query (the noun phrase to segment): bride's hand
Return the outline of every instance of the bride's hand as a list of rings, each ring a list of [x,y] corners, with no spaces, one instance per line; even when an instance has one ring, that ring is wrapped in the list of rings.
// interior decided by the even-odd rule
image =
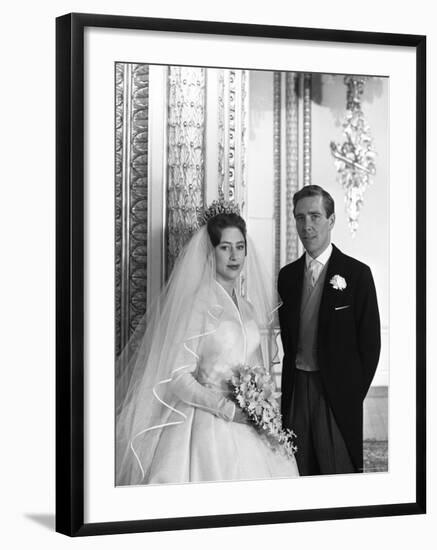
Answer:
[[[238,406],[236,406],[234,417],[232,421],[244,424],[250,424],[250,421],[246,413]]]

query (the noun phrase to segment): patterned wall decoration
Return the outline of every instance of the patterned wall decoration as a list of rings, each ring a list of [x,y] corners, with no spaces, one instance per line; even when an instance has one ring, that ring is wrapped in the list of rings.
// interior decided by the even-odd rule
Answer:
[[[248,71],[221,70],[218,79],[218,156],[218,197],[226,200],[239,202],[241,213],[244,215],[247,179],[247,172],[246,159],[247,155],[248,97]]]
[[[117,63],[115,76],[116,94],[115,179],[115,281],[116,355],[118,356],[134,332],[146,310],[147,302],[147,230],[148,188],[148,107],[149,72],[148,65],[140,64]]]
[[[304,186],[311,184],[311,106],[312,74],[304,74],[303,79],[303,182]]]
[[[227,175],[228,183],[228,198],[231,202],[235,201],[236,189],[235,191],[236,181],[235,177],[236,175],[236,141],[237,143],[236,128],[236,71],[229,71],[228,104],[228,177]]]
[[[282,138],[281,134],[282,88],[282,76],[281,72],[274,72],[273,79],[273,131],[274,135],[273,144],[274,184],[274,208],[273,217],[275,225],[274,228],[274,235],[275,249],[274,256],[273,277],[276,282],[281,264],[281,182],[281,166],[282,162],[281,145]]]
[[[293,203],[292,199],[294,194],[299,188],[299,100],[297,91],[299,84],[299,77],[298,73],[288,72],[286,74],[285,92],[286,96],[285,100],[286,134],[286,180],[285,207],[286,211],[285,246],[286,250],[285,255],[285,263],[289,263],[298,257],[298,238],[293,215]]]
[[[280,265],[291,262],[299,256],[299,242],[293,214],[293,195],[304,185],[309,185],[311,181],[311,122],[312,84],[312,75],[293,72],[280,73],[276,72],[273,78],[273,90],[274,106],[273,121],[274,143],[274,209],[275,231],[275,257],[274,274],[277,275]],[[280,128],[285,118],[285,132]],[[285,114],[283,104],[283,92],[285,96]],[[285,185],[285,193],[280,192]],[[281,200],[285,200],[285,205],[281,205]]]
[[[228,161],[227,156],[225,153],[225,123],[226,119],[225,112],[225,71],[220,69],[218,80],[218,195],[219,199],[224,199],[228,197],[227,186],[225,190],[225,176],[228,172],[228,167],[227,169]]]
[[[248,136],[249,101],[249,71],[241,71],[241,133],[240,156],[240,192],[238,193],[241,211],[244,218],[246,216],[247,200],[247,158]]]
[[[179,253],[192,234],[193,230],[197,228],[197,216],[204,203],[204,144],[205,122],[205,69],[188,67],[169,67],[168,126],[168,150],[167,219],[168,236],[167,245],[167,262],[166,269],[168,277]]]
[[[234,201],[236,190],[236,172],[238,151],[235,144],[239,141],[237,126],[237,118],[239,118],[239,114],[237,110],[237,90],[236,86],[237,76],[237,72],[229,70],[221,70],[219,74],[218,107],[218,176],[218,197],[225,200]]]
[[[115,351],[117,358],[121,351],[121,292],[122,248],[122,188],[123,166],[123,126],[124,84],[124,71],[125,65],[121,63],[116,63],[115,68]]]
[[[230,200],[234,199],[239,204],[242,217],[247,220],[247,156],[248,122],[249,98],[248,83],[249,79],[248,75],[248,71],[238,71],[239,79],[234,94],[234,99],[233,103],[236,103],[235,131],[234,138],[230,144],[230,156],[232,153],[234,160],[234,172],[233,185],[229,188],[234,191],[230,193]],[[247,272],[245,267],[242,272],[240,280],[240,291],[243,297],[247,295]]]

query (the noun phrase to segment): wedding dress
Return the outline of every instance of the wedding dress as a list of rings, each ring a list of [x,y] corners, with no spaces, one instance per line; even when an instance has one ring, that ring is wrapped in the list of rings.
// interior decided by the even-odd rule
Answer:
[[[196,352],[199,358],[197,363],[193,362],[191,368],[183,369],[171,382],[172,390],[179,399],[176,408],[187,416],[186,422],[163,431],[152,465],[149,483],[170,483],[192,481],[212,481],[266,479],[277,477],[294,477],[298,475],[295,458],[289,459],[271,449],[252,425],[232,421],[235,405],[229,398],[229,381],[232,375],[232,367],[242,364],[259,364],[260,334],[249,305],[243,298],[238,299],[238,307],[227,292],[217,282],[215,313],[220,315],[218,323],[211,335],[205,336]],[[213,323],[205,329],[212,330]]]
[[[122,485],[265,479],[299,476],[296,461],[272,449],[252,424],[233,421],[236,405],[230,398],[229,382],[234,368],[240,365],[266,365],[268,355],[262,333],[267,321],[261,312],[267,305],[261,304],[262,282],[258,279],[259,289],[254,287],[260,268],[252,261],[248,262],[248,277],[251,277],[253,302],[237,295],[234,300],[216,280],[213,258],[205,231],[200,230],[178,265],[165,295],[164,305],[160,307],[155,329],[144,340],[142,348],[150,348],[143,357],[141,350],[135,358],[136,371],[140,372],[127,394],[117,425],[117,484]],[[193,264],[197,270],[186,273]],[[199,265],[204,257],[204,265]]]

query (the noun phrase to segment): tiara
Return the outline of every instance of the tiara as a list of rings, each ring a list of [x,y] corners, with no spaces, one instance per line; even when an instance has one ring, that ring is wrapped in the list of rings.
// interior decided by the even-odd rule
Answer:
[[[220,214],[235,214],[240,216],[240,210],[238,204],[225,200],[220,199],[212,202],[210,206],[199,213],[198,220],[199,226],[206,224],[208,220]]]

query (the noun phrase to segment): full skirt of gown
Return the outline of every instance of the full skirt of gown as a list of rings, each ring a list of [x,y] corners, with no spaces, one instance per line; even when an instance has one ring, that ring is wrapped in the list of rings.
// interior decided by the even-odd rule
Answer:
[[[196,482],[265,479],[298,477],[298,468],[294,457],[290,458],[270,448],[253,425],[224,420],[206,411],[191,407],[190,416],[183,424],[166,428],[162,433],[153,462],[148,483],[161,483]]]

